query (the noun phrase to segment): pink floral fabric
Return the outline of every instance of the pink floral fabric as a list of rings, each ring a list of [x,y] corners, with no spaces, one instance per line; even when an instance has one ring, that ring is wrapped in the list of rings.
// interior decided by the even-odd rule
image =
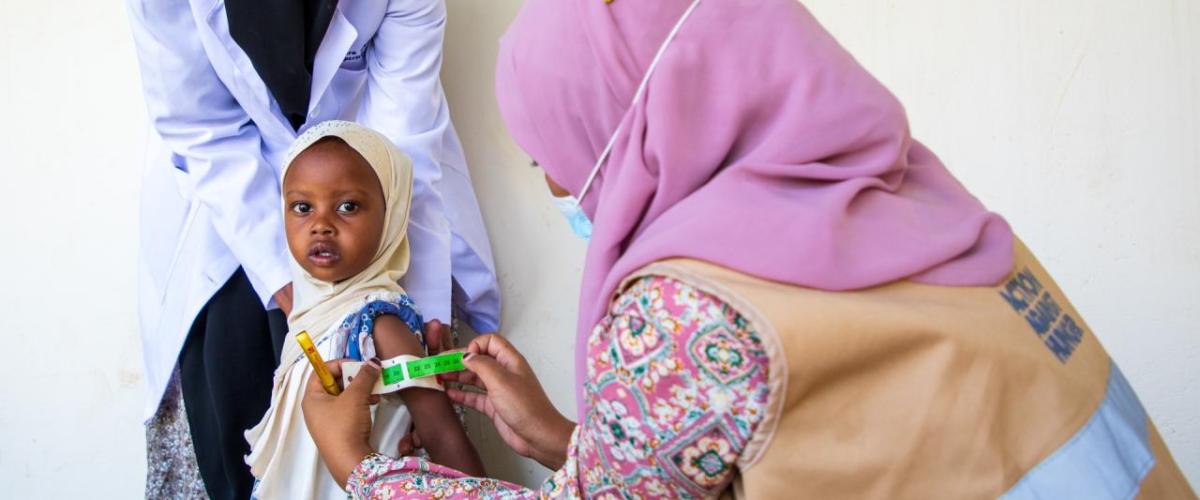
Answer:
[[[768,395],[768,360],[759,337],[742,315],[718,299],[672,278],[654,276],[638,279],[613,301],[608,314],[589,337],[586,394],[587,417],[572,436],[566,464],[536,490],[493,479],[471,477],[413,456],[395,460],[377,454],[367,458],[352,474],[347,486],[353,498],[437,497],[442,498],[534,498],[713,497],[728,487],[734,475],[736,462],[763,416]]]

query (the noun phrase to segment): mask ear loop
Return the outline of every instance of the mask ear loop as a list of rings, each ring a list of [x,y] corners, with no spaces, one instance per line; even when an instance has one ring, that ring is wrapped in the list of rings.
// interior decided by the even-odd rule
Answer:
[[[629,108],[632,109],[639,101],[646,89],[651,76],[673,38],[677,35],[684,23],[699,4],[701,0],[694,0],[677,22],[660,47],[645,74],[636,91]],[[579,195],[575,200],[577,207],[581,203],[611,152],[623,128],[623,119],[614,132],[590,173]]]

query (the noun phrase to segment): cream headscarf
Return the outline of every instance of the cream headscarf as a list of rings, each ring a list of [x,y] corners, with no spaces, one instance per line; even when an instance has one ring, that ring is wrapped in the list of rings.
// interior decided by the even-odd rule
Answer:
[[[386,208],[383,235],[375,256],[367,268],[349,279],[336,283],[318,280],[305,271],[293,260],[295,307],[288,318],[290,331],[283,348],[279,366],[275,374],[271,405],[261,421],[245,433],[252,449],[246,459],[259,483],[254,491],[259,498],[316,498],[343,493],[325,470],[303,420],[300,404],[304,387],[312,370],[293,336],[300,331],[307,331],[326,360],[341,354],[332,352],[327,338],[347,315],[361,307],[368,296],[389,292],[404,293],[397,281],[407,272],[411,251],[406,235],[410,209],[413,178],[412,161],[381,134],[355,123],[343,121],[327,121],[312,127],[296,140],[285,160],[281,179],[286,178],[291,164],[299,154],[321,139],[335,137],[343,141],[363,157],[374,171],[382,187]],[[407,421],[408,415],[403,407],[389,410],[388,418]],[[373,436],[372,441],[393,441],[392,436]],[[378,413],[385,411],[381,406],[375,419],[386,418]]]
[[[318,141],[328,137],[338,137],[362,156],[373,169],[382,187],[386,206],[384,231],[379,248],[369,266],[357,275],[341,282],[334,283],[318,280],[305,271],[293,260],[293,274],[299,278],[293,282],[296,305],[288,319],[291,337],[303,330],[308,331],[316,343],[331,324],[342,320],[348,308],[370,293],[386,291],[403,292],[397,281],[407,272],[410,258],[410,248],[406,233],[411,203],[413,172],[411,159],[396,148],[391,141],[379,133],[355,123],[344,121],[326,121],[311,128],[297,139],[285,160],[281,179],[285,179],[294,160],[299,154]],[[303,358],[303,353],[296,342],[286,342],[281,358],[282,362],[276,373],[277,384],[290,363]]]

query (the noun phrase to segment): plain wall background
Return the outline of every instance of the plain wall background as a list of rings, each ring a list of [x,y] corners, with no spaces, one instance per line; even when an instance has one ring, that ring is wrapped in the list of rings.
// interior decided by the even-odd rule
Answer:
[[[950,0],[812,0],[807,4],[837,37],[907,105],[914,130],[987,205],[1005,215],[1057,279],[1127,374],[1193,484],[1200,482],[1200,196],[1200,2],[1084,0],[990,2]],[[136,204],[146,122],[130,34],[122,1],[0,2],[0,111],[0,149],[5,163],[0,168],[0,260],[5,270],[0,287],[0,331],[6,347],[9,380],[0,391],[0,489],[10,498],[86,496],[133,498],[141,495],[145,468],[140,410],[142,394],[140,349],[135,320]],[[450,11],[444,80],[492,238],[504,293],[506,335],[525,351],[557,406],[573,412],[571,355],[576,294],[584,248],[549,204],[540,177],[508,137],[495,109],[492,74],[498,38],[520,5],[518,0],[449,0]],[[471,426],[494,475],[533,484],[548,471],[505,452],[494,434],[476,422]]]

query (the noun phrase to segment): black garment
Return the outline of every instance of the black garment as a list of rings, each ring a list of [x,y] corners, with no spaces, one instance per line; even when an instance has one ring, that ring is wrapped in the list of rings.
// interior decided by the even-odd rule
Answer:
[[[243,457],[250,451],[243,432],[257,424],[268,408],[273,384],[273,376],[287,332],[286,319],[280,310],[265,311],[243,270],[239,268],[201,311],[191,328],[179,359],[182,394],[200,473],[210,498],[217,500],[250,498],[253,479]]]
[[[293,127],[297,130],[305,121],[310,98],[313,65],[317,51],[330,23],[338,0],[226,0],[227,19],[232,37],[246,54]]]

